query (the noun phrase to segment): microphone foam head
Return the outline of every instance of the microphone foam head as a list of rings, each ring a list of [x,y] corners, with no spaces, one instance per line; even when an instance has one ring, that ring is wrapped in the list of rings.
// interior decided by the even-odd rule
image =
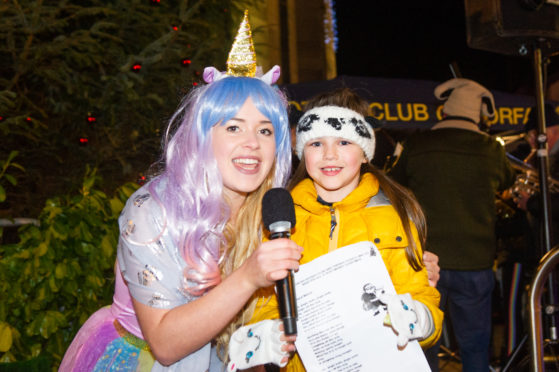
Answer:
[[[295,226],[296,221],[293,200],[289,192],[284,188],[273,188],[268,190],[264,196],[262,202],[262,216],[264,225],[269,231],[271,223],[282,221],[291,222],[291,227]]]

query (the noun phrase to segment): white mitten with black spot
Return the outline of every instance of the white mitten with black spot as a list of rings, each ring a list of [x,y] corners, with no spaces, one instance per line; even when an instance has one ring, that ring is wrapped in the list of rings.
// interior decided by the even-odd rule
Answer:
[[[270,363],[283,367],[286,363],[281,364],[281,360],[290,354],[280,349],[286,343],[279,339],[283,333],[280,329],[281,320],[276,319],[274,320],[266,320],[239,328],[232,334],[229,346],[229,353],[230,361],[227,367],[227,371],[234,372],[238,370],[243,370],[255,366]]]

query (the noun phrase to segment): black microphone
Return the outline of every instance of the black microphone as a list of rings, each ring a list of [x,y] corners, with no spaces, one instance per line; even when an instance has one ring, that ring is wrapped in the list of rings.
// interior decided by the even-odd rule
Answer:
[[[262,202],[262,214],[264,226],[270,231],[270,240],[281,238],[290,238],[291,234],[291,228],[295,226],[296,221],[293,200],[289,192],[283,188],[272,188],[265,193]],[[293,271],[290,270],[286,278],[276,281],[276,290],[277,292],[280,316],[284,325],[284,333],[287,335],[293,335],[297,334],[297,309]]]

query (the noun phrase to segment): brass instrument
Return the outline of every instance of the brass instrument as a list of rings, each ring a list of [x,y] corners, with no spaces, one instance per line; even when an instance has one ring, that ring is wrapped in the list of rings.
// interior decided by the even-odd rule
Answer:
[[[536,150],[532,149],[531,151],[523,160],[519,159],[507,152],[506,155],[512,167],[517,173],[515,181],[508,191],[511,197],[515,198],[525,193],[531,196],[540,190],[539,173],[537,169],[528,162],[536,155]],[[506,200],[499,194],[496,201],[497,213],[500,218],[507,218],[513,216],[516,212],[516,206],[513,207],[512,200]],[[506,147],[524,138],[525,133],[503,133],[495,138]],[[549,177],[549,190],[553,193],[559,192],[559,181]]]
[[[507,153],[507,156],[513,168],[518,171],[514,185],[510,189],[513,195],[517,196],[521,192],[525,192],[530,195],[532,195],[539,191],[539,171],[529,164],[528,165],[525,161],[531,158],[536,151],[532,151],[524,161],[522,161]],[[550,177],[548,178],[549,186],[549,190],[553,193],[559,192],[559,181]]]
[[[513,195],[518,195],[522,190],[530,195],[532,195],[539,191],[539,171],[529,163],[536,153],[536,149],[532,149],[530,153],[525,158],[521,160],[507,152],[506,156],[510,162],[511,166],[518,172],[515,183],[510,189]],[[501,142],[505,147],[514,144],[518,141],[524,139],[526,133],[507,132],[499,134],[495,137],[497,141]],[[559,181],[549,177],[549,187],[551,192],[559,192]]]

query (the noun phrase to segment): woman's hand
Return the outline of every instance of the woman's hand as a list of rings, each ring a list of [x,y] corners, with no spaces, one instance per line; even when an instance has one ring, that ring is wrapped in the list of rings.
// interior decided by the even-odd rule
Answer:
[[[297,335],[285,335],[284,331],[284,327],[283,322],[280,326],[280,330],[282,331],[282,335],[279,339],[284,342],[281,349],[284,352],[286,352],[291,356],[295,353],[296,349],[295,342],[297,338]],[[290,357],[286,356],[281,360],[282,365],[286,365]]]
[[[299,262],[303,248],[299,246],[293,241],[289,239],[282,238],[264,242],[252,254],[243,265],[247,273],[247,278],[256,289],[272,285],[278,280],[285,278],[290,270],[298,270],[299,266]]]
[[[440,277],[440,268],[438,264],[439,259],[438,256],[431,252],[425,250],[423,257],[424,264],[427,270],[429,283],[432,287],[436,287],[438,281]]]
[[[228,276],[218,285],[196,300],[171,309],[162,309],[154,308],[133,300],[135,310],[143,333],[157,360],[164,365],[169,365],[197,350],[218,335],[221,331],[242,308],[251,297],[257,289],[274,285],[275,281],[284,278],[290,270],[298,270],[302,248],[289,239],[276,239],[262,244],[247,259],[240,267]],[[293,347],[286,338],[285,352],[291,351]],[[189,337],[184,337],[185,332],[189,333]]]

